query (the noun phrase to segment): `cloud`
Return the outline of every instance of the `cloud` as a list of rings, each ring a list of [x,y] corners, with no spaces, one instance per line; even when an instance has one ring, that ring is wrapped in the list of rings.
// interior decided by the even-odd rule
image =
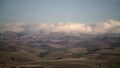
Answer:
[[[61,33],[61,32],[68,33],[73,33],[77,34],[78,33],[83,33],[96,34],[111,33],[120,33],[120,22],[118,21],[112,20],[108,20],[110,21],[99,23],[93,24],[87,25],[89,24],[77,23],[63,23],[65,22],[61,23],[63,22],[59,23],[40,23],[36,24],[20,23],[9,23],[0,25],[0,31],[7,31],[22,32],[39,32],[37,33],[41,32],[48,33],[52,32],[56,32]]]
[[[80,24],[76,23],[69,23],[65,24],[59,25],[55,28],[57,29],[54,29],[54,31],[58,31],[59,33],[59,31],[68,32],[84,32],[85,33],[93,31],[92,30],[90,26],[85,24],[82,24],[78,23]]]
[[[109,21],[101,23],[95,24],[94,23],[92,29],[93,27],[93,32],[96,33],[105,33],[109,32],[109,34],[111,29],[112,31],[111,32],[117,31],[118,30],[114,30],[112,29],[116,27],[120,28],[120,22],[118,21],[113,20],[109,20]]]
[[[10,31],[19,32],[24,31],[24,30],[23,26],[26,24],[18,23],[8,23],[0,25],[3,27],[1,29],[0,27],[0,31],[3,31],[1,32],[6,31]]]

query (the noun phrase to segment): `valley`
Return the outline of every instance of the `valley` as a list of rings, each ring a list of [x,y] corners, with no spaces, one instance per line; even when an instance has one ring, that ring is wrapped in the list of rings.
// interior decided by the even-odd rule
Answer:
[[[120,60],[120,41],[119,43],[120,38],[119,34],[115,34],[107,35],[106,34],[100,35],[93,35],[95,36],[88,34],[80,34],[79,36],[67,35],[62,35],[58,33],[57,35],[47,35],[41,36],[41,34],[35,35],[29,35],[22,33],[23,34],[19,33],[10,31],[6,31],[6,32],[0,34],[1,39],[0,42],[0,62],[1,66],[5,66],[10,65],[10,68],[13,64],[13,67],[24,65],[26,66],[27,65],[42,65],[43,67],[50,68],[90,68],[119,68]],[[20,68],[22,68],[21,66]]]

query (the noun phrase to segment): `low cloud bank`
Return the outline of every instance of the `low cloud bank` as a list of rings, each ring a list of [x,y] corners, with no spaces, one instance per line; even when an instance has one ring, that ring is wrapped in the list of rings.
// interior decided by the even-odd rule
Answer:
[[[35,24],[21,23],[8,23],[0,25],[0,32],[8,31],[21,32],[43,32],[48,33],[53,32],[53,33],[55,32],[60,33],[64,32],[65,33],[76,33],[74,34],[78,33],[82,33],[95,34],[111,33],[120,33],[120,22],[118,21],[112,20],[108,20],[110,21],[99,23],[93,24],[87,25],[89,24],[77,23],[63,23],[65,22],[61,23],[39,23]]]

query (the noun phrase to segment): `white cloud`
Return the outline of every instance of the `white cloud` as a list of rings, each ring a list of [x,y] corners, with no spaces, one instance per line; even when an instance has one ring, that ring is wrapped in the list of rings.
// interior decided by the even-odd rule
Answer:
[[[109,21],[101,23],[98,23],[90,25],[85,24],[81,23],[61,23],[63,22],[59,23],[44,23],[34,24],[20,23],[9,23],[1,25],[0,26],[0,31],[11,31],[20,32],[24,31],[22,32],[26,31],[28,32],[29,31],[38,32],[42,31],[47,33],[52,32],[57,32],[72,33],[81,33],[79,32],[84,33],[96,34],[103,33],[120,33],[120,23],[119,21],[111,20]]]
[[[108,33],[106,32],[110,31],[110,29],[117,27],[119,27],[120,29],[120,22],[113,20],[109,20],[109,21],[101,23],[95,24],[94,25],[92,28],[93,28],[93,32],[96,33]],[[118,31],[116,30],[114,30],[114,31]],[[113,33],[113,29],[112,31]]]

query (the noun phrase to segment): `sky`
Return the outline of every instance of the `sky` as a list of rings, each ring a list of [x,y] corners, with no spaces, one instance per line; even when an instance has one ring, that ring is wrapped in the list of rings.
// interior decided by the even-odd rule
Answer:
[[[106,21],[111,20],[111,19],[114,20],[120,21],[120,0],[0,0],[0,23],[5,23],[12,22],[10,23],[17,22],[35,23],[44,22],[56,22],[54,23],[61,22],[77,22],[90,23],[94,23]]]

